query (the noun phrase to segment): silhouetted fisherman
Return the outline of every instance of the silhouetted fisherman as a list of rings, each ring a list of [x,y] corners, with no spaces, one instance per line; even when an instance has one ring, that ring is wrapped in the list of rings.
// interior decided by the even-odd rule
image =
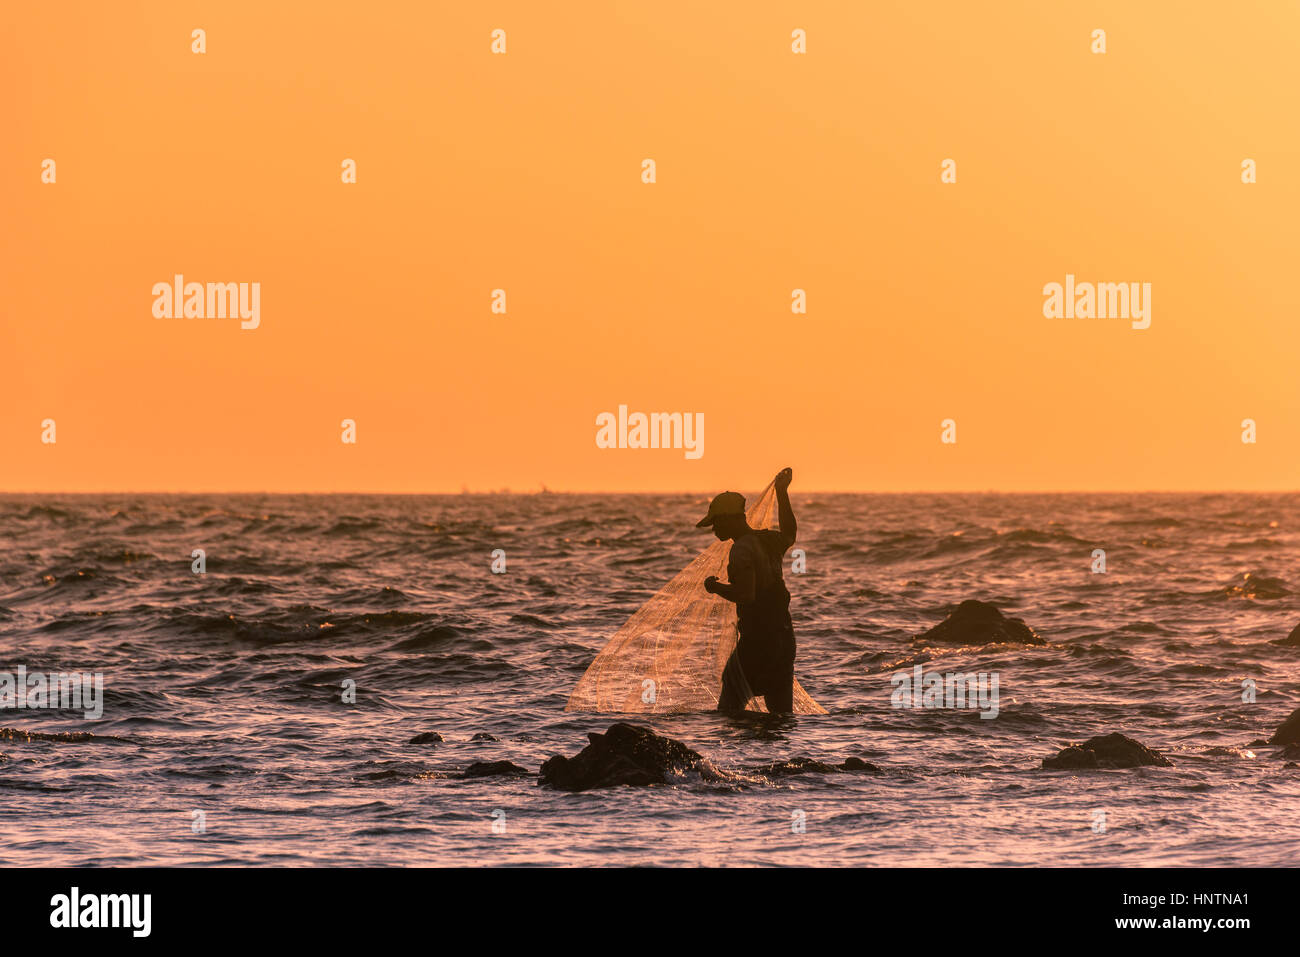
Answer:
[[[752,529],[746,521],[744,496],[734,492],[722,492],[711,501],[707,514],[696,527],[711,527],[719,540],[733,540],[727,568],[729,583],[722,583],[713,575],[703,582],[706,590],[736,604],[739,622],[739,642],[726,667],[718,709],[726,711],[742,710],[746,704],[735,677],[738,668],[754,695],[762,695],[770,713],[790,713],[793,709],[795,641],[789,610],[790,596],[783,579],[783,555],[796,540],[796,523],[788,494],[793,471],[787,467],[773,479],[778,505],[779,529]]]

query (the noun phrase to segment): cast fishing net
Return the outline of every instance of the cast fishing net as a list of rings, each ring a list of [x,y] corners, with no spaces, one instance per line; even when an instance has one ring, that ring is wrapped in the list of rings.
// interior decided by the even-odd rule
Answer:
[[[727,667],[738,640],[737,616],[734,604],[704,590],[703,583],[710,574],[725,580],[731,541],[715,541],[634,613],[596,657],[573,691],[564,710],[635,714],[706,711],[715,710],[726,689],[726,702],[745,702],[743,709],[766,712],[762,697],[754,697],[737,663]],[[778,522],[775,488],[770,483],[747,513],[748,523],[755,529],[774,527]],[[826,713],[795,680],[793,690],[793,706],[796,714]]]

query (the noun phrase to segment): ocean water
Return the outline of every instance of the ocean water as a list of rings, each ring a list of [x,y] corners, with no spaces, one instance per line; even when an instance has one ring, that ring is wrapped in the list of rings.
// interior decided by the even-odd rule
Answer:
[[[509,759],[534,771],[552,753],[573,754],[616,716],[563,713],[567,695],[609,635],[711,539],[693,527],[705,495],[277,496],[0,496],[0,670],[103,672],[104,716],[34,709],[0,710],[0,726],[27,732],[91,732],[91,738],[0,737],[0,857],[6,865],[527,865],[1291,865],[1300,846],[1300,771],[1247,743],[1270,734],[1300,702],[1300,649],[1273,645],[1299,622],[1300,495],[793,495],[808,572],[787,575],[799,648],[797,675],[829,715],[770,718],[694,714],[635,718],[733,770],[801,755],[834,763],[854,754],[882,767],[883,775],[810,775],[735,783],[686,778],[667,786],[564,793],[538,787],[535,778],[451,779],[472,761]],[[998,673],[1000,712],[891,708],[891,675],[919,664],[930,670]],[[914,639],[965,598],[988,600],[1037,629],[1048,646],[932,647]],[[1039,761],[1069,743],[1117,730],[1167,754],[1175,767],[1071,773],[1039,771]],[[506,574],[491,574],[491,552],[505,549]],[[193,549],[206,550],[206,575],[191,572]],[[1106,549],[1107,572],[1092,574],[1093,549]],[[408,744],[429,730],[445,737],[441,745]],[[355,681],[356,703],[342,700],[347,680]],[[1255,701],[1243,702],[1244,681],[1254,681]]]

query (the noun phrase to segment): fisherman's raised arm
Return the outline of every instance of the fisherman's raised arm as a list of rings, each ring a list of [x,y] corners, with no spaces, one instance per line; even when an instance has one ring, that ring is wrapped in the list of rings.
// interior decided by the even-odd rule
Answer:
[[[788,489],[792,479],[792,469],[787,467],[777,474],[773,482],[777,498],[779,527],[787,548],[795,543],[797,532],[797,525],[788,494]]]

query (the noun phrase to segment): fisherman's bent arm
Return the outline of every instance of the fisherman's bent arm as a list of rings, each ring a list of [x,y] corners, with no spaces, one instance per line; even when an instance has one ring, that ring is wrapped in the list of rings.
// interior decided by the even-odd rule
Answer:
[[[706,582],[706,587],[711,593],[716,594],[731,602],[741,604],[752,602],[755,596],[755,585],[753,573],[744,573],[734,574],[731,583],[724,583],[711,576]]]

